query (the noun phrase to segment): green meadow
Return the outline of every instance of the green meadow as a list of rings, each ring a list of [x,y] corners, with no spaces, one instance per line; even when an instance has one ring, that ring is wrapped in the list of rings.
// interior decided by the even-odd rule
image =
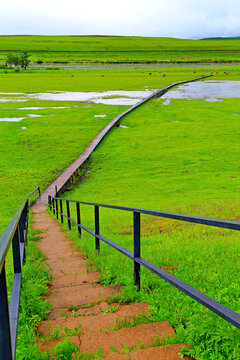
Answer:
[[[151,209],[203,216],[239,220],[239,196],[238,191],[240,171],[239,162],[239,137],[240,115],[240,110],[239,99],[226,99],[222,102],[207,102],[203,100],[172,100],[169,106],[163,105],[163,100],[154,99],[127,116],[120,122],[129,128],[114,128],[92,156],[88,164],[88,172],[83,182],[61,196],[77,200]],[[142,287],[139,294],[133,286],[133,262],[105,244],[101,243],[101,255],[96,257],[94,239],[85,232],[79,240],[76,228],[68,234],[75,240],[76,246],[85,251],[89,258],[101,272],[100,281],[104,284],[124,284],[125,286],[118,300],[126,302],[131,301],[148,301],[152,309],[152,317],[135,320],[141,322],[169,320],[176,332],[175,342],[187,342],[193,346],[189,353],[197,360],[220,359],[236,359],[240,358],[239,331],[220,318],[145,269],[141,269]],[[238,232],[147,216],[142,216],[141,229],[141,256],[167,271],[235,311],[239,312],[240,307],[238,287],[240,238]],[[133,251],[132,213],[100,208],[100,234]],[[83,224],[94,230],[94,210],[92,206],[81,205],[81,219]],[[75,205],[71,204],[71,216],[76,218]]]
[[[75,160],[103,127],[118,114],[125,110],[127,106],[118,106],[95,104],[73,101],[52,101],[32,99],[17,102],[11,101],[16,96],[21,100],[23,95],[8,95],[1,94],[1,98],[8,97],[8,102],[0,102],[1,118],[12,117],[23,117],[29,114],[41,115],[41,117],[23,119],[19,122],[0,122],[1,135],[0,148],[1,157],[0,172],[1,180],[0,184],[1,194],[1,215],[0,230],[3,230],[27,194],[39,184],[43,191],[69,164]],[[0,71],[1,93],[22,93],[29,94],[52,91],[93,91],[116,90],[134,90],[157,89],[175,82],[217,72],[216,79],[240,79],[240,67],[229,68],[221,67],[216,69],[212,68],[180,69],[152,69],[151,73],[145,69],[105,70],[41,70],[33,71],[29,70],[18,73]],[[65,106],[70,108],[61,109],[18,110],[22,107],[50,107]],[[106,114],[106,118],[93,118],[97,114]],[[28,129],[20,129],[25,126]],[[229,75],[225,75],[226,70]]]
[[[149,208],[231,219],[237,218],[239,211],[238,181],[239,175],[239,153],[238,142],[239,117],[231,114],[240,112],[239,99],[229,99],[222,102],[215,102],[173,100],[169,106],[162,105],[162,100],[152,100],[123,119],[122,124],[130,128],[114,128],[91,157],[88,166],[89,173],[83,183],[63,195],[75,199]],[[10,101],[16,96],[8,94],[9,102],[0,102],[1,117],[21,117],[36,114],[42,117],[27,118],[19,122],[0,122],[1,139],[0,144],[0,175],[1,211],[0,233],[1,233],[28,193],[39,184],[42,191],[69,165],[79,156],[89,143],[106,124],[127,107],[75,101],[57,101],[30,99],[23,102]],[[142,256],[159,266],[170,266],[175,275],[239,313],[239,290],[237,286],[239,269],[238,255],[239,251],[239,236],[235,233],[159,219],[142,217]],[[93,241],[84,234],[81,240],[75,239],[77,243],[102,272],[100,279],[103,284],[116,283],[126,284],[120,301],[149,301],[152,309],[151,319],[136,319],[137,321],[169,320],[178,334],[174,341],[188,342],[193,345],[193,354],[196,359],[239,359],[239,335],[234,328],[156,277],[142,270],[142,290],[138,294],[132,283],[132,264],[121,255],[101,244],[101,256],[96,258]],[[240,80],[240,66],[213,68],[166,69],[98,70],[30,70],[19,72],[0,70],[1,93],[17,92],[29,94],[52,91],[86,91],[158,89],[174,82],[213,73],[216,80]],[[29,265],[24,276],[22,298],[17,359],[41,359],[33,344],[36,339],[34,331],[39,321],[45,317],[47,305],[39,297],[45,292],[49,274],[43,272],[40,280],[38,268],[42,268],[42,255],[31,246],[29,250]],[[132,249],[132,231],[130,214],[101,210],[101,233],[130,250]],[[82,217],[85,224],[93,227],[93,210],[83,207]],[[66,109],[19,110],[20,107],[44,107],[68,106]],[[31,232],[29,237],[36,241],[39,235]],[[99,114],[106,114],[105,118],[94,118]],[[77,233],[73,232],[69,235],[74,237]],[[15,95],[21,100],[23,95]],[[33,286],[36,292],[32,293]]]
[[[155,37],[119,36],[0,36],[0,61],[4,61],[8,52],[19,51],[26,51],[31,55],[29,59],[33,62],[78,63],[142,63],[165,62],[177,62],[181,63],[188,62],[233,62],[240,61],[240,38],[227,39],[195,40]]]

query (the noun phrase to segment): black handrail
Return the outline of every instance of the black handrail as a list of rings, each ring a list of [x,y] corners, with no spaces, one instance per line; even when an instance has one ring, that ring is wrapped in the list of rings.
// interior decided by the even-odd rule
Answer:
[[[80,237],[81,235],[81,228],[95,237],[95,247],[98,254],[100,251],[100,245],[99,240],[101,240],[122,253],[134,261],[134,282],[139,291],[140,288],[140,266],[143,266],[152,272],[180,290],[238,328],[240,328],[240,315],[199,291],[158,267],[151,263],[141,257],[140,224],[140,214],[144,214],[195,223],[240,231],[240,222],[227,220],[203,217],[151,210],[138,208],[126,207],[79,201],[49,196],[48,201],[49,207],[57,217],[60,215],[62,224],[64,216],[68,221],[68,226],[71,230],[71,222],[77,226]],[[103,236],[99,234],[99,207],[108,208],[118,210],[129,211],[133,213],[133,253]],[[93,231],[82,224],[81,225],[80,208],[80,204],[94,206],[95,231]],[[70,216],[70,210],[69,203],[76,203],[77,221]],[[63,213],[63,201],[66,201],[67,215]],[[59,212],[58,201],[60,205],[60,210]]]
[[[39,186],[31,192],[26,198],[21,206],[17,211],[8,225],[0,237],[0,359],[9,360],[14,360],[15,358],[19,307],[21,283],[22,271],[22,267],[25,262],[25,246],[27,243],[28,217],[29,206],[34,202],[36,198],[40,196],[40,190]],[[11,244],[12,244],[14,274],[10,299],[10,303],[8,305],[8,297],[6,279],[5,261]],[[38,193],[30,204],[28,200],[31,195],[38,190]]]

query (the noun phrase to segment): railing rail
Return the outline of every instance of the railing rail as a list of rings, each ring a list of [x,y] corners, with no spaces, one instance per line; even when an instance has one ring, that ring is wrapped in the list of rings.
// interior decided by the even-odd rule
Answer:
[[[84,230],[95,237],[95,248],[98,254],[100,253],[100,240],[106,243],[126,256],[133,260],[134,266],[133,272],[134,274],[134,282],[138,289],[140,289],[140,266],[144,267],[164,280],[177,288],[212,311],[238,328],[240,328],[240,315],[201,292],[184,282],[141,257],[141,225],[140,218],[141,214],[161,217],[211,226],[240,231],[240,222],[236,221],[217,219],[188,215],[137,208],[109,205],[98,203],[86,202],[67,199],[63,198],[53,197],[49,195],[48,200],[49,207],[58,219],[59,215],[62,223],[66,217],[69,229],[71,229],[71,223],[74,223],[77,227],[80,237],[81,235],[81,230]],[[101,235],[99,229],[99,207],[117,210],[128,211],[133,213],[133,253],[109,239]],[[92,206],[94,207],[94,215],[95,229],[94,231],[88,228],[81,223],[80,204]],[[77,219],[73,219],[70,214],[70,208],[69,203],[75,203],[76,207]],[[66,204],[67,215],[63,211],[63,202],[67,203]]]
[[[29,206],[40,196],[40,189],[39,186],[28,195],[21,206],[16,212],[12,219],[0,237],[0,359],[9,360],[15,360],[18,319],[20,295],[22,271],[22,267],[25,261],[25,246],[27,243],[28,215]],[[5,263],[8,252],[11,245],[12,245],[14,273],[11,293],[10,302],[8,305],[8,296],[6,280],[6,267]],[[29,198],[37,191],[38,193],[29,204]]]

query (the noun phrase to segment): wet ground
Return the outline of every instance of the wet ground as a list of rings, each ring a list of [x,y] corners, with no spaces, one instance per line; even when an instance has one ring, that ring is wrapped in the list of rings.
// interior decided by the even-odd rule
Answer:
[[[0,93],[0,102],[19,102],[40,100],[67,101],[81,101],[99,104],[114,105],[135,105],[141,100],[149,96],[155,89],[149,90],[147,89],[143,91],[122,91],[122,90],[98,92],[62,92],[58,91],[54,92],[29,94],[19,93]],[[168,92],[159,99],[163,99],[162,105],[169,105],[172,99],[199,100],[212,101],[210,102],[223,101],[228,98],[240,98],[240,81],[218,81],[208,80],[206,81],[199,81],[181,85]],[[17,110],[40,110],[48,108],[49,109],[62,109],[74,107],[76,105],[70,106],[26,107],[21,107]],[[37,117],[42,115],[32,114],[28,114],[27,116],[11,118],[10,117],[0,118],[0,121],[18,122],[28,117]],[[104,114],[100,115],[95,115],[95,117],[104,117]]]
[[[66,101],[79,101],[90,102],[98,104],[115,105],[135,105],[141,100],[149,96],[153,92],[147,89],[143,91],[123,91],[121,90],[117,91],[91,92],[64,92],[56,91],[56,92],[28,94],[20,93],[0,93],[0,102],[19,102],[41,100]],[[36,107],[21,107],[17,110],[39,110],[48,108],[55,109],[59,109],[70,108],[74,106],[70,106],[62,107],[64,106],[44,107]]]
[[[29,67],[33,69],[35,68],[38,69],[53,67],[64,69],[121,69],[156,68],[178,68],[201,67],[210,67],[229,66],[240,65],[240,62],[228,63],[170,63],[166,62],[164,63],[140,63],[136,64],[130,63],[123,63],[119,64],[115,63],[70,63],[66,64],[62,63],[52,63],[36,64],[32,63]]]
[[[198,100],[202,99],[206,101],[223,101],[223,99],[232,98],[240,98],[240,81],[213,81],[210,80],[206,81],[202,81],[194,82],[178,86],[177,88],[168,92],[160,98],[164,100],[163,105],[169,105],[172,99]]]

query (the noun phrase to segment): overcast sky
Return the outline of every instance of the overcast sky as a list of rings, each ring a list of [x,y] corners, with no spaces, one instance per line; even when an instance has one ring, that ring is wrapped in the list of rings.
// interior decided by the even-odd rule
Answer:
[[[240,0],[119,0],[68,0],[64,1],[58,0],[0,0],[0,34],[46,34],[81,35],[92,34],[162,36],[189,38],[198,38],[214,36],[240,36]]]

